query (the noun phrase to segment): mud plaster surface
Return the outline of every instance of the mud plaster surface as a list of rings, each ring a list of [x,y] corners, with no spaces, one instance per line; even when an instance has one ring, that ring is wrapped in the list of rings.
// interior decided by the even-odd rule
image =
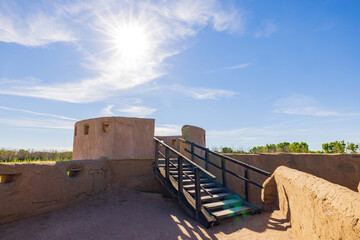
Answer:
[[[57,210],[50,213],[7,224],[0,225],[0,240],[10,240],[35,239],[39,240],[64,239],[86,239],[90,240],[95,239],[290,239],[291,230],[288,223],[281,219],[281,215],[277,212],[243,216],[227,220],[221,224],[210,229],[206,229],[195,221],[189,218],[179,206],[176,201],[170,198],[165,198],[158,194],[122,190],[122,191],[104,193],[93,197],[80,203]]]

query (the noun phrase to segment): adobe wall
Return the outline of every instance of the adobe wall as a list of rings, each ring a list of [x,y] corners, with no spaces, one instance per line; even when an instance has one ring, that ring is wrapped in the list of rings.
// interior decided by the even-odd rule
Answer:
[[[0,224],[28,217],[37,214],[44,213],[80,200],[109,188],[111,174],[109,169],[109,165],[106,160],[84,161],[52,162],[4,163],[0,163],[0,174],[1,178],[0,189]],[[69,174],[74,176],[68,176],[67,170],[76,169],[77,171]]]
[[[154,119],[120,117],[105,117],[103,118],[98,118],[85,120],[75,123],[73,151],[73,160],[94,159],[115,159],[119,160],[124,159],[154,159]]]
[[[155,178],[153,171],[155,148],[153,137],[154,137],[154,119],[119,117],[105,117],[80,121],[75,124],[73,151],[73,160],[88,159],[107,159],[109,164],[112,177],[111,180],[111,189],[125,188],[144,191],[161,191],[161,186]]]
[[[183,138],[182,137],[181,135],[176,135],[172,136],[155,136],[160,140],[161,140],[166,144],[172,148],[173,148],[177,151],[180,152],[180,142],[179,138]],[[165,156],[165,152],[164,147],[159,146],[161,147],[159,149]],[[170,157],[176,157],[176,155],[170,151]]]
[[[270,178],[264,184],[264,188],[262,196],[266,208],[269,209],[279,208],[282,214],[290,220],[292,236],[295,239],[360,239],[360,194],[345,187],[331,183],[325,180],[306,173],[282,166],[277,168]]]
[[[225,154],[228,156],[269,172],[272,173],[278,166],[286,166],[317,176],[333,183],[347,187],[353,191],[357,191],[358,186],[360,179],[360,154]],[[227,183],[230,188],[244,196],[244,182],[232,176],[227,176]],[[249,184],[249,200],[261,206],[260,196],[261,192],[259,188],[253,185]],[[266,179],[266,177],[255,172],[249,171],[249,178],[257,183],[262,184]],[[230,162],[227,162],[227,168],[243,176],[244,168]],[[221,178],[221,172],[217,170],[213,170],[218,177],[219,181]],[[219,163],[219,159],[214,156],[211,160]]]
[[[188,125],[184,125],[182,128],[182,138],[189,141],[193,142],[201,146],[206,147],[205,130],[199,127]],[[191,158],[190,154],[185,151],[184,148],[191,150],[191,149],[190,145],[184,142],[180,142],[180,153],[181,153],[185,156],[191,159]],[[204,151],[196,148],[195,147],[194,152],[198,155],[204,157]],[[193,160],[202,167],[205,168],[205,162],[196,158]]]

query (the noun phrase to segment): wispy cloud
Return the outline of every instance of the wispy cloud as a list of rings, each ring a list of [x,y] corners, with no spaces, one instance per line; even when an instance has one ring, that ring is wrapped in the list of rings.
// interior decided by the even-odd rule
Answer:
[[[52,11],[50,14],[44,10],[38,10],[28,14],[21,10],[19,5],[18,7],[13,1],[11,9],[6,1],[0,2],[0,41],[8,43],[15,43],[30,47],[35,47],[44,46],[56,42],[74,42],[76,38],[63,19],[56,15],[56,11]]]
[[[117,110],[117,111],[125,114],[130,116],[137,117],[146,117],[154,113],[157,110],[154,108],[152,108],[144,106],[129,106],[127,107],[121,108]]]
[[[30,12],[28,16],[22,17],[20,6],[12,8],[5,4],[5,10],[0,11],[0,41],[7,42],[14,42],[27,46],[41,46],[60,41],[76,41],[76,48],[84,57],[83,66],[91,72],[93,76],[75,81],[71,81],[54,84],[43,84],[35,83],[31,85],[23,86],[14,82],[10,84],[2,84],[0,94],[5,94],[41,98],[78,103],[85,103],[104,100],[109,97],[115,96],[127,89],[147,83],[165,74],[163,67],[165,59],[184,50],[177,44],[197,34],[203,27],[210,26],[216,31],[242,32],[244,23],[242,11],[233,7],[224,7],[220,1],[212,0],[207,1],[195,0],[158,2],[144,1],[118,1],[108,0],[104,1],[77,2],[68,4],[46,6],[44,9],[52,11],[38,11]],[[130,61],[117,49],[118,34],[123,26],[137,26],[143,31],[147,46],[141,58]],[[211,98],[222,95],[231,95],[226,91],[220,91],[209,93],[204,90],[203,94],[189,94],[198,99]],[[94,48],[94,42],[100,43]]]
[[[66,121],[67,120],[51,119],[26,118],[20,117],[22,118],[0,118],[0,124],[4,126],[18,127],[25,128],[36,128],[55,129],[65,129],[69,130],[74,128],[74,122]]]
[[[329,110],[322,108],[318,102],[313,98],[308,96],[300,95],[292,95],[292,96],[276,101],[272,108],[274,112],[287,114],[294,115],[305,115],[321,117],[340,116],[349,115],[348,113],[342,113],[337,111]],[[357,113],[351,113],[350,115],[353,115]]]
[[[268,20],[263,22],[261,28],[255,32],[254,36],[257,38],[261,38],[262,37],[267,38],[271,36],[271,35],[279,30],[278,26],[273,22],[270,20]]]
[[[209,71],[203,73],[211,73],[227,70],[241,69],[246,68],[252,65],[250,64],[252,63],[243,63],[238,65],[227,67],[225,67]]]
[[[3,114],[0,118],[0,125],[14,127],[36,128],[55,129],[73,129],[74,123],[79,120],[73,118],[59,115],[40,112],[32,111],[24,109],[12,108],[4,106],[0,106],[0,110],[5,111],[13,111],[18,113],[9,118],[7,114]]]
[[[199,88],[195,88],[179,86],[180,85],[175,85],[171,87],[171,90],[174,91],[187,95],[195,99],[199,100],[203,100],[208,99],[215,100],[219,98],[227,98],[234,97],[237,93],[233,91],[220,89]]]
[[[166,136],[177,135],[181,135],[181,130],[182,126],[178,125],[170,124],[160,124],[155,127],[155,135],[158,136]]]
[[[71,118],[69,117],[63,116],[52,114],[38,112],[32,111],[27,110],[23,109],[12,108],[4,106],[0,106],[0,109],[11,111],[14,111],[26,113],[34,115],[38,115],[43,116],[57,118],[61,119],[74,121],[78,121],[78,119]]]
[[[112,110],[115,105],[109,105],[107,106],[101,110],[100,114],[103,116],[111,116],[115,114],[113,113]]]

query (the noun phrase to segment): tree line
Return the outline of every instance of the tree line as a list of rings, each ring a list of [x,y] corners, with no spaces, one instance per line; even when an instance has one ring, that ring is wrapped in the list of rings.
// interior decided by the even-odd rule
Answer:
[[[276,144],[267,144],[264,146],[256,146],[252,148],[247,152],[242,150],[234,150],[229,147],[222,147],[220,148],[214,147],[213,150],[218,152],[225,153],[248,153],[252,154],[259,153],[357,153],[359,149],[359,145],[352,143],[346,143],[343,141],[333,141],[335,142],[325,143],[322,144],[322,151],[310,151],[307,143],[303,142],[292,142],[294,143],[284,142]]]
[[[18,150],[12,150],[6,149],[2,148],[4,149],[0,149],[0,162],[5,162],[26,161],[65,161],[72,160],[72,151],[59,152],[57,151],[42,151],[26,150],[22,149]]]

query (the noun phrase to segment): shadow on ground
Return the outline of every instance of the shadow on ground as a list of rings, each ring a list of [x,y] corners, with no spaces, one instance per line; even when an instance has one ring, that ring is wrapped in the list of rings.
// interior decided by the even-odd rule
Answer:
[[[0,226],[0,240],[10,240],[35,239],[39,240],[72,239],[97,239],[101,240],[110,239],[290,239],[290,231],[288,222],[280,217],[278,212],[241,216],[225,220],[221,224],[210,229],[206,229],[195,221],[189,218],[179,206],[176,201],[170,198],[164,198],[159,194],[137,192],[124,190],[116,192],[100,194],[80,203],[57,210],[50,213]]]

